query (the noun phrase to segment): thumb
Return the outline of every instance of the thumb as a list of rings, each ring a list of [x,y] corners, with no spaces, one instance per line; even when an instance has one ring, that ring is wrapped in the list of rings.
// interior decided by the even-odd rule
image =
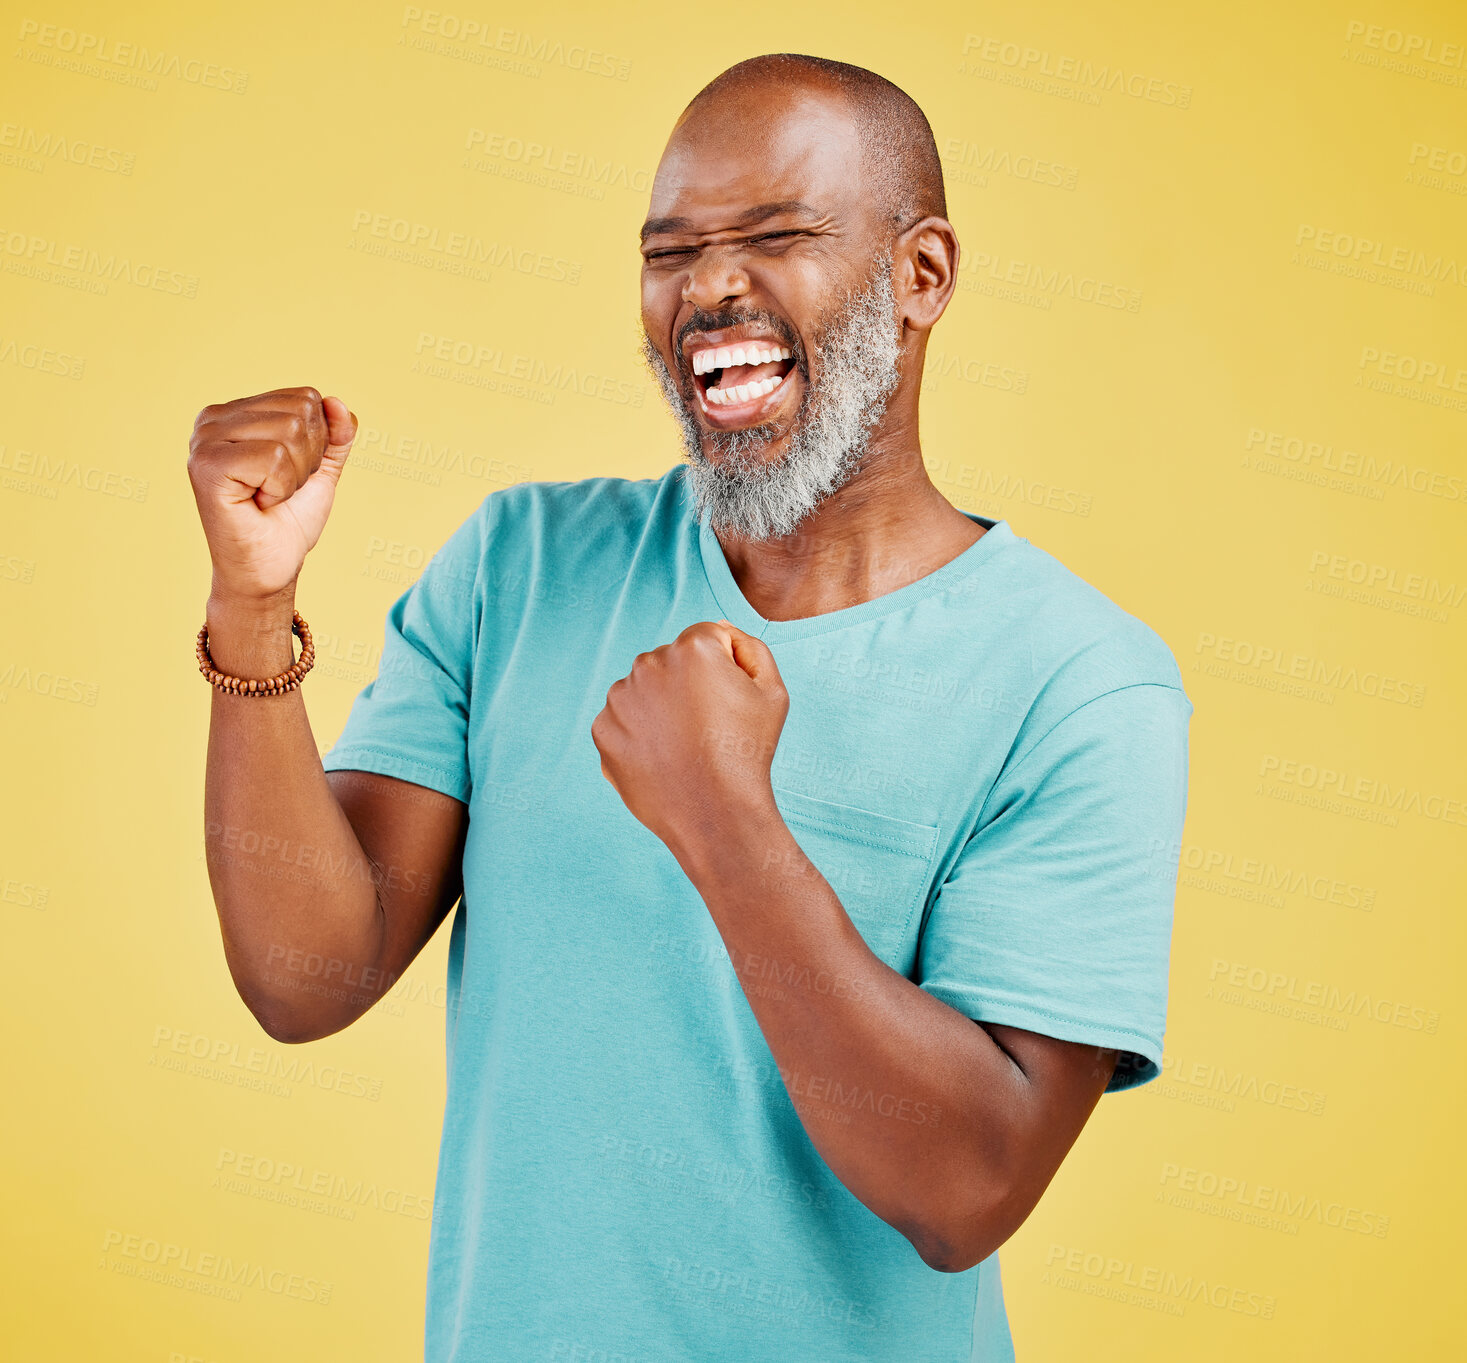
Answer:
[[[739,629],[726,620],[719,620],[728,629],[730,649],[733,659],[750,678],[760,685],[780,681],[778,669],[771,651],[763,641]]]
[[[355,414],[350,411],[344,401],[334,395],[323,398],[322,408],[328,424],[327,453],[343,457],[353,442],[357,433],[358,425]]]
[[[302,528],[310,548],[314,547],[329,515],[343,467],[358,430],[357,418],[340,398],[324,397],[322,407],[328,424],[327,443],[319,465],[287,501],[280,504]]]

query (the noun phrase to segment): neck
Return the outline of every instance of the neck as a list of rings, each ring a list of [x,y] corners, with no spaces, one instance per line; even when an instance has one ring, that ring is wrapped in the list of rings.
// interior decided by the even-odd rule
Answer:
[[[823,502],[792,534],[772,540],[749,540],[727,531],[716,532],[731,572],[749,605],[767,620],[802,619],[853,606],[896,590],[938,570],[987,532],[951,504],[932,483],[925,469],[914,423],[894,428],[886,421],[874,434],[860,472]]]

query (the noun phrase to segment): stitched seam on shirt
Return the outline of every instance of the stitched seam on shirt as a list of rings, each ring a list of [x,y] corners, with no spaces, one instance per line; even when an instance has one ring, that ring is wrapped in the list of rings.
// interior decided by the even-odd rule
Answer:
[[[921,859],[930,858],[934,847],[936,832],[935,828],[925,839],[925,850],[917,850],[910,847],[897,845],[896,840],[880,841],[852,825],[836,818],[814,815],[792,809],[787,816],[797,823],[802,822],[831,831],[837,831],[851,840],[876,849]]]
[[[1008,1008],[1036,1015],[1053,1021],[1100,1030],[1134,1039],[1162,1049],[1161,1044],[1149,1035],[1129,1027],[1058,1013],[1026,1003],[1006,1001],[995,996],[979,992],[944,988],[944,992],[958,994],[973,1002]]]
[[[387,749],[364,745],[350,745],[345,747],[332,749],[325,757],[332,759],[358,754],[378,757],[446,777],[456,781],[463,780],[467,773],[424,762]]]
[[[1052,732],[1085,707],[1116,692],[1144,686],[1153,686],[1176,692],[1185,698],[1186,693],[1183,688],[1171,683],[1151,681],[1122,684],[1095,695],[1075,706],[1047,729],[1012,767],[1002,770],[994,782],[979,812],[976,829],[981,830],[984,826],[984,817],[995,792],[1003,781],[1011,776],[1025,763]]]
[[[972,1306],[972,1327],[969,1348],[970,1354],[968,1363],[980,1363],[978,1356],[979,1304],[982,1295],[984,1270],[980,1267],[978,1273],[974,1275],[974,1296]]]

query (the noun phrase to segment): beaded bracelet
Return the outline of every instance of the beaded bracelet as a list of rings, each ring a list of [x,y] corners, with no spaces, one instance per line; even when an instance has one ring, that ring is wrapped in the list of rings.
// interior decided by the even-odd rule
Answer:
[[[304,675],[311,670],[315,660],[315,653],[310,630],[299,611],[295,609],[292,620],[292,632],[302,640],[302,654],[289,668],[271,679],[247,680],[226,674],[216,669],[208,649],[208,627],[206,619],[197,636],[196,655],[200,672],[216,689],[241,696],[257,696],[281,694],[298,688]]]

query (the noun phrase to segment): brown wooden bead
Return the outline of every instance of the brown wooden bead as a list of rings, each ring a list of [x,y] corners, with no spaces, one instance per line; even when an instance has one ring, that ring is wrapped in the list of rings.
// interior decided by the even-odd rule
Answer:
[[[221,672],[214,664],[208,649],[208,630],[207,619],[199,631],[196,640],[196,657],[200,673],[217,689],[233,694],[250,697],[282,694],[299,688],[302,679],[315,663],[315,652],[309,628],[299,611],[295,609],[292,620],[292,632],[302,640],[302,654],[286,669],[272,678],[246,680]]]

